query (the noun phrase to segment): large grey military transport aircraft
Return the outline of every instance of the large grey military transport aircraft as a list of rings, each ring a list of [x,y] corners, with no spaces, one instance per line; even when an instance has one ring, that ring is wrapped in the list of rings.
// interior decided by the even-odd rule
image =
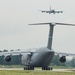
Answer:
[[[49,14],[53,13],[54,14],[59,13],[63,13],[63,11],[57,11],[53,9],[52,10],[50,5],[50,10],[39,10],[43,13],[49,13]]]
[[[52,44],[53,34],[54,26],[59,25],[75,26],[74,24],[59,23],[54,23],[50,22],[52,23],[43,23],[29,24],[30,25],[49,25],[50,28],[49,33],[48,43],[47,47],[40,48],[33,51],[34,50],[30,50],[21,52],[22,51],[14,52],[7,52],[3,53],[5,52],[0,53],[0,55],[4,55],[4,60],[8,62],[10,62],[12,60],[11,56],[14,55],[21,54],[22,55],[21,60],[22,64],[24,64],[24,70],[34,70],[34,67],[41,67],[43,71],[44,70],[52,70],[52,67],[49,67],[50,64],[53,59],[54,56],[56,52],[53,50],[52,49]],[[75,54],[65,53],[58,53],[56,54],[61,54],[62,55],[59,59],[59,61],[63,63],[66,62],[66,56],[71,55],[75,56]]]

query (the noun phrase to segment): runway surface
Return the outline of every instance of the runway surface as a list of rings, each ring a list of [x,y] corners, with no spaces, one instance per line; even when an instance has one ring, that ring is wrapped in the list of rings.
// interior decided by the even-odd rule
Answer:
[[[58,72],[75,72],[75,69],[54,69],[51,71]],[[0,68],[0,70],[23,70],[23,68]],[[42,71],[41,68],[35,68],[34,72],[35,71]],[[44,70],[43,69],[43,71],[44,71]],[[49,70],[48,69],[48,71],[49,71]]]

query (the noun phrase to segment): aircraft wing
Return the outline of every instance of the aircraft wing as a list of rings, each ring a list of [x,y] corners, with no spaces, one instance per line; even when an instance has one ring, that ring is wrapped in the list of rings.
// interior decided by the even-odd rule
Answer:
[[[75,56],[75,54],[69,53],[59,52],[55,52],[56,55],[65,56]]]
[[[63,11],[55,11],[55,13],[63,13]]]
[[[43,12],[48,13],[52,13],[49,11],[38,10],[41,11],[43,14]]]
[[[16,52],[12,51],[14,52],[0,52],[0,56],[11,55],[11,56],[18,55],[23,55],[24,53],[31,54],[35,52],[30,51],[21,51],[23,52],[19,51],[14,51]]]

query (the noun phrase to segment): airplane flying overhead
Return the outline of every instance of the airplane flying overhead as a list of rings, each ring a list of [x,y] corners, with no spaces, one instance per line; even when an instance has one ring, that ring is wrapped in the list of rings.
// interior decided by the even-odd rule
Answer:
[[[49,14],[53,13],[54,14],[59,13],[63,13],[63,11],[57,11],[53,9],[52,10],[50,5],[50,10],[39,10],[43,13],[49,13]]]
[[[4,55],[4,60],[8,62],[9,62],[13,59],[10,57],[14,55],[21,54],[22,55],[21,60],[22,64],[24,64],[24,70],[34,70],[34,67],[41,67],[43,71],[44,70],[52,70],[52,67],[49,67],[50,64],[53,59],[54,55],[57,54],[61,54],[61,58],[60,56],[59,61],[63,63],[66,62],[66,56],[71,55],[71,56],[75,56],[75,54],[65,53],[59,53],[55,52],[52,48],[52,44],[53,34],[54,26],[59,25],[60,25],[75,26],[75,24],[60,23],[56,23],[52,22],[54,23],[50,22],[51,23],[43,23],[29,24],[30,25],[49,25],[50,29],[49,31],[49,35],[47,47],[40,48],[38,49],[25,51],[21,52],[22,51],[14,52],[7,52],[3,53],[5,52],[1,53],[0,54],[0,55]]]

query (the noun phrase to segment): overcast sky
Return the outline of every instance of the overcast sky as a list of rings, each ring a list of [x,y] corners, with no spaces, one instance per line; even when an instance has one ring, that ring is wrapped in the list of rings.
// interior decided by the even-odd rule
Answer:
[[[6,49],[10,50],[11,49],[22,49],[35,48],[46,47],[47,45],[48,38],[49,26],[29,26],[28,24],[32,23],[47,22],[58,22],[69,23],[73,23],[74,25],[75,21],[75,0],[0,0],[0,49]],[[53,49],[56,51],[65,52],[69,52],[74,53],[75,51],[75,27],[67,26],[57,26],[54,28],[53,43]],[[64,12],[61,14],[55,14],[57,15],[42,13],[39,11],[37,10],[50,10],[50,5],[52,8],[53,9],[57,10],[61,10]]]

